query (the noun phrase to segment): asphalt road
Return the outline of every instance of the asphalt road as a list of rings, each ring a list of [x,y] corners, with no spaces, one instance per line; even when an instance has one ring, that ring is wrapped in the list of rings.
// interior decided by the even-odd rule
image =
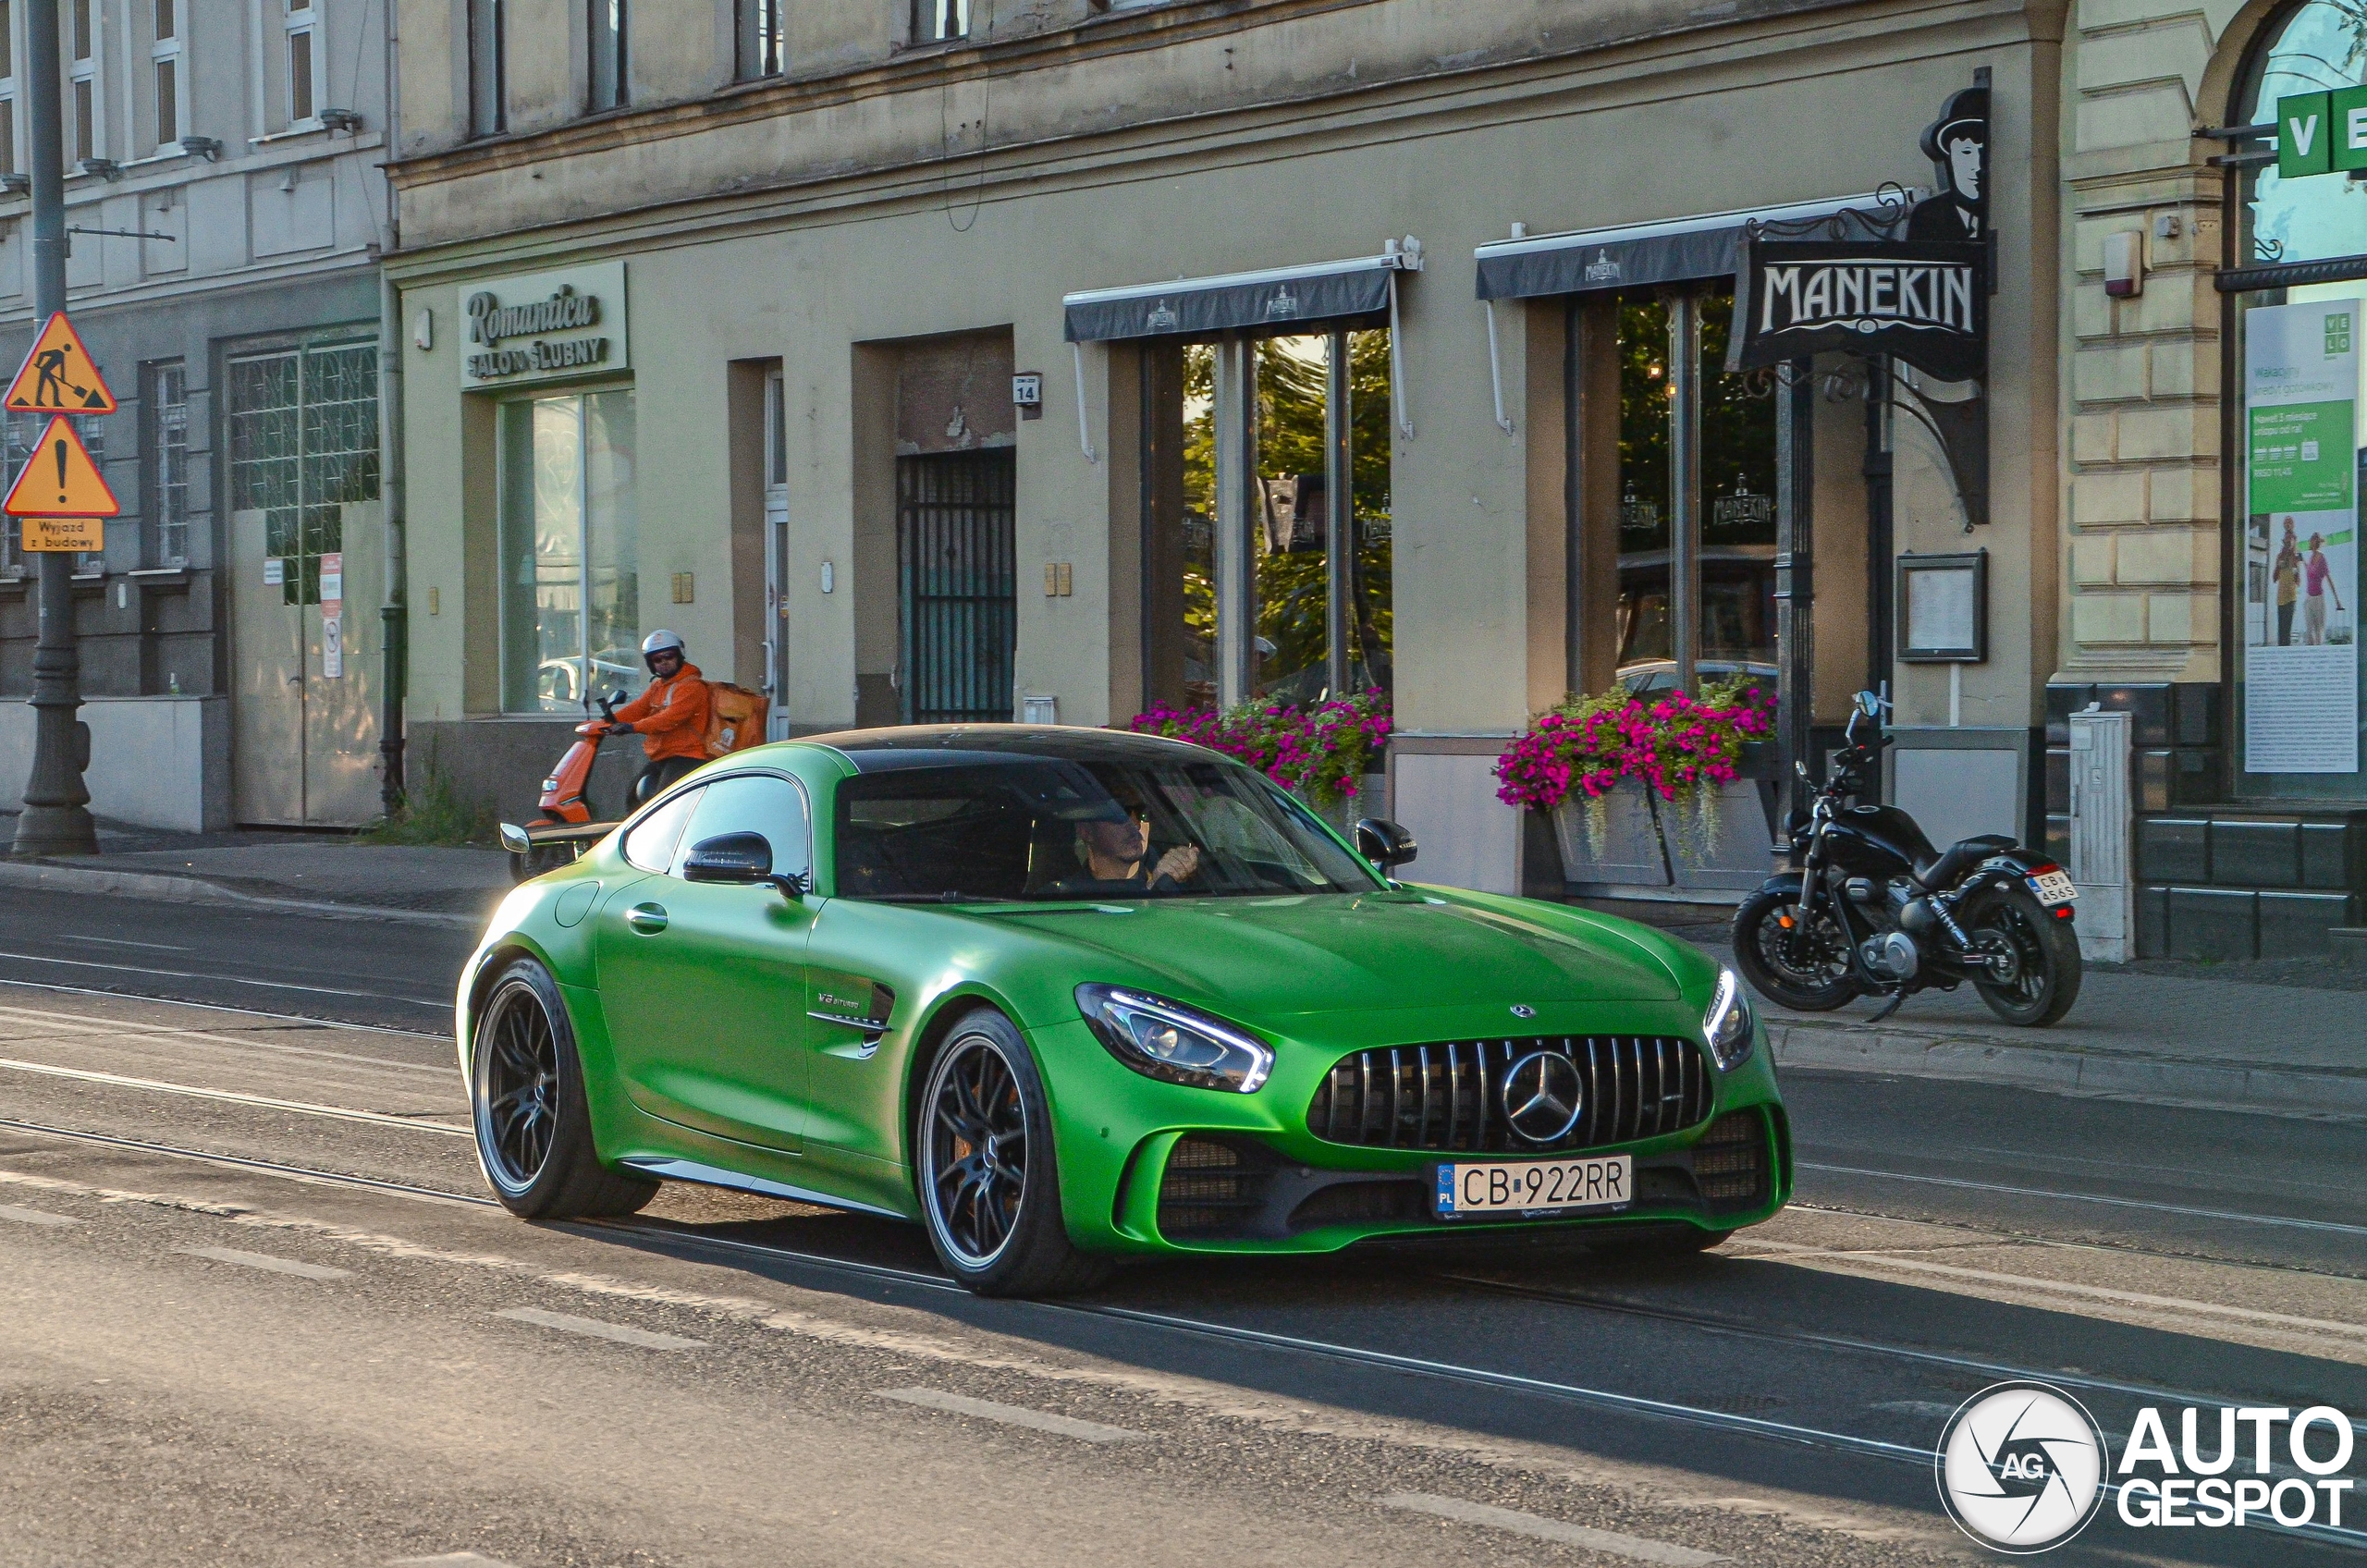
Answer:
[[[384,1563],[466,1552],[509,1564],[1044,1562],[1924,1563],[1981,1559],[1938,1509],[1928,1454],[1949,1411],[1975,1390],[2028,1372],[2069,1389],[2117,1439],[2141,1408],[2233,1403],[2367,1412],[2367,1128],[1864,1076],[1786,1073],[1803,1171],[1796,1207],[1691,1264],[1650,1267],[1579,1254],[1393,1252],[1283,1263],[1149,1265],[1073,1304],[986,1303],[946,1288],[912,1228],[681,1186],[630,1225],[527,1227],[484,1202],[442,1009],[460,933],[109,901],[9,898],[1,922],[0,1125],[0,1563]],[[2305,1563],[2367,1557],[2367,1531],[2324,1539],[2264,1527],[2136,1531],[2106,1513],[2055,1562]],[[152,940],[174,954],[81,960],[78,939]]]

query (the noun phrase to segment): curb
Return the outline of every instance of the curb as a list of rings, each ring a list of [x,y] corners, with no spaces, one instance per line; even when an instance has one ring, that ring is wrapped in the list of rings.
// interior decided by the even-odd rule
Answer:
[[[60,865],[46,863],[0,860],[0,887],[19,887],[56,892],[113,895],[160,901],[235,907],[253,913],[303,913],[337,918],[394,922],[475,931],[484,925],[482,918],[466,914],[252,895],[194,877]]]
[[[1859,1024],[1821,1023],[1784,1019],[1766,1022],[1771,1047],[1780,1066],[1985,1082],[2054,1092],[2165,1101],[2245,1110],[2367,1118],[2367,1071],[2258,1064],[2211,1059],[2177,1059],[2103,1049],[2001,1043],[1977,1036],[1899,1032]]]

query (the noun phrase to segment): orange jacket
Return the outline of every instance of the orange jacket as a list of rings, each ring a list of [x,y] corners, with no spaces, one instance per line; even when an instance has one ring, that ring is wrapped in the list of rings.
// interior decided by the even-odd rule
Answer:
[[[654,680],[643,695],[614,710],[619,720],[632,724],[642,738],[650,762],[673,757],[705,759],[705,739],[711,697],[699,668],[685,662],[671,679]]]

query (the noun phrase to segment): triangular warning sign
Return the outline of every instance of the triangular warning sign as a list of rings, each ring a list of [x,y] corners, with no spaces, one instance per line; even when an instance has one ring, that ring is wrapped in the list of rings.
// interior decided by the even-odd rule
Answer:
[[[117,403],[101,377],[97,366],[64,312],[51,315],[4,397],[0,397],[0,406],[10,411],[101,413],[117,412]]]
[[[88,451],[67,418],[54,417],[33,448],[0,508],[10,516],[116,517],[121,508]]]

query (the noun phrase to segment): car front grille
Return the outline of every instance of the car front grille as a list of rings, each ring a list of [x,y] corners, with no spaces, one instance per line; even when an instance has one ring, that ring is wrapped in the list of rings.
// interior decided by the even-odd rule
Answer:
[[[1194,1136],[1179,1140],[1169,1156],[1161,1177],[1157,1221],[1161,1233],[1175,1238],[1221,1236],[1237,1232],[1262,1209],[1277,1162],[1271,1153],[1259,1145]]]
[[[1771,1195],[1772,1166],[1765,1120],[1758,1109],[1735,1110],[1716,1120],[1692,1149],[1694,1178],[1702,1197],[1714,1211],[1737,1212],[1761,1207]]]
[[[1369,1049],[1344,1058],[1327,1074],[1308,1107],[1308,1130],[1322,1141],[1353,1145],[1463,1152],[1554,1152],[1616,1145],[1687,1129],[1707,1119],[1713,1099],[1711,1080],[1699,1045],[1678,1037],[1564,1036],[1459,1042]],[[1580,1093],[1579,1116],[1565,1134],[1539,1142],[1515,1130],[1503,1101],[1502,1084],[1514,1065],[1539,1050],[1562,1055],[1576,1068]]]

